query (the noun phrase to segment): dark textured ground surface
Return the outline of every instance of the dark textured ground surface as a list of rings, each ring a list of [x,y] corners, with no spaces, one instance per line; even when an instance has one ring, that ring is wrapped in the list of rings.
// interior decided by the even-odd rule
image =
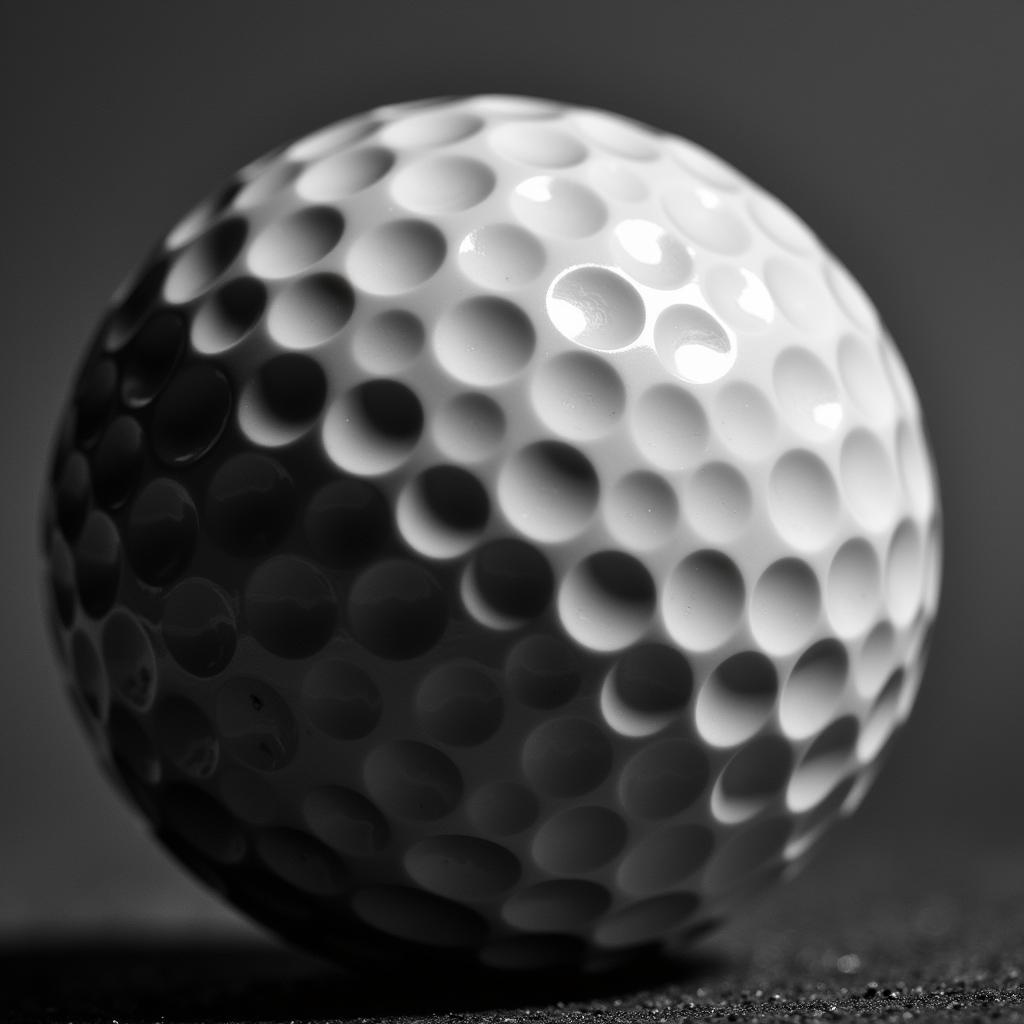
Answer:
[[[461,1020],[513,1024],[559,1022],[626,1024],[695,1020],[1024,1021],[1024,874],[1016,851],[961,852],[942,841],[924,845],[919,854],[892,859],[890,846],[849,846],[836,838],[825,857],[802,877],[685,959],[667,957],[602,977],[478,978],[461,973],[449,978],[418,972],[414,963],[399,964],[392,978],[372,978],[346,973],[243,932],[198,936],[186,932],[131,934],[109,929],[6,939],[0,951],[0,1005],[5,1021],[231,1021],[412,1020],[434,1023]]]

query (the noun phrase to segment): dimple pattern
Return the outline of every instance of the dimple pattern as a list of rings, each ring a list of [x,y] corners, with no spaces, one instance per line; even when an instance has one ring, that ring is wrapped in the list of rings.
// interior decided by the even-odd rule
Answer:
[[[520,97],[480,97],[391,106],[332,125],[252,164],[185,217],[113,300],[72,391],[51,473],[46,534],[51,619],[74,699],[104,755],[171,849],[242,908],[294,938],[341,958],[448,957],[510,970],[593,965],[705,927],[759,885],[784,873],[864,788],[912,704],[939,592],[941,532],[936,482],[913,385],[869,298],[793,212],[697,145],[613,115]]]

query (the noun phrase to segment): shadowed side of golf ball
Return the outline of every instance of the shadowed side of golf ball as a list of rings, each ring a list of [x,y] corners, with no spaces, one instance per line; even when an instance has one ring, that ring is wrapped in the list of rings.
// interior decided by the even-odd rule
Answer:
[[[44,526],[53,632],[84,719],[107,765],[179,858],[230,900],[297,941],[335,956],[385,959],[404,949],[517,968],[604,964],[662,941],[701,933],[769,881],[795,871],[830,821],[857,805],[916,693],[939,592],[940,535],[936,484],[912,384],[872,305],[848,273],[789,209],[696,145],[606,113],[523,98],[483,97],[387,107],[328,127],[252,164],[176,226],[112,303],[77,378],[57,444]]]

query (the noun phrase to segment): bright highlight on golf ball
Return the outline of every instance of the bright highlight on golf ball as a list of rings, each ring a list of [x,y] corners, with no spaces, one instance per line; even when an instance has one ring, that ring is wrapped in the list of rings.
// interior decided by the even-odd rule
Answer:
[[[913,387],[901,359],[860,286],[789,209],[699,146],[611,114],[526,98],[480,97],[386,107],[330,126],[252,164],[177,224],[112,304],[78,376],[57,445],[44,527],[54,634],[78,704],[106,764],[180,859],[237,905],[292,939],[343,960],[440,955],[509,968],[600,967],[661,942],[701,934],[767,883],[797,868],[831,821],[856,806],[915,697],[939,592],[940,530],[935,479]]]

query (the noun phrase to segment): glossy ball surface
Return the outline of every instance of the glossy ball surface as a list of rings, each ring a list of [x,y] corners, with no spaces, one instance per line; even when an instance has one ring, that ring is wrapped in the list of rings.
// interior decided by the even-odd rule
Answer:
[[[522,98],[480,97],[387,107],[328,127],[254,163],[175,226],[113,303],[78,376],[58,441],[46,509],[45,542],[54,633],[79,706],[105,761],[177,855],[229,899],[292,938],[332,955],[385,960],[404,949],[514,968],[603,964],[667,939],[700,933],[769,881],[795,869],[831,820],[855,807],[916,694],[939,590],[940,534],[935,480],[913,388],[897,352],[861,288],[792,211],[698,146],[607,113]]]

